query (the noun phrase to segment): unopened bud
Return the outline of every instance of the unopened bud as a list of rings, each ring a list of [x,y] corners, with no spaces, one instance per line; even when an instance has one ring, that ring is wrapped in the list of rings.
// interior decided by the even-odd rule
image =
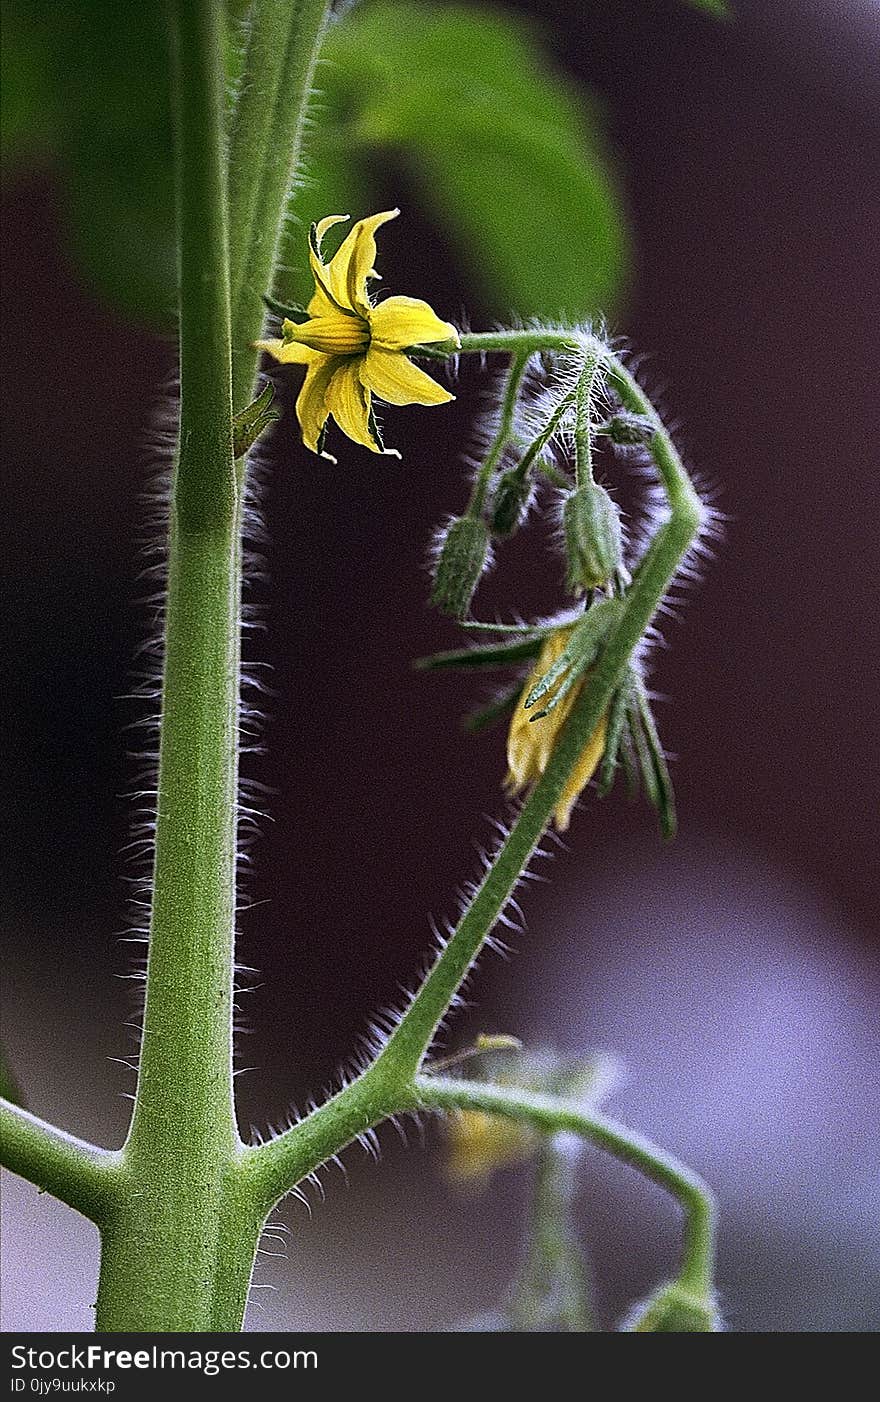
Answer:
[[[620,446],[637,446],[648,442],[656,431],[655,426],[649,418],[628,412],[623,410],[609,419],[597,430],[609,437],[611,441]]]
[[[512,468],[501,475],[494,490],[490,512],[490,522],[492,533],[503,538],[512,535],[522,523],[529,506],[533,485],[527,476],[523,477],[516,468]]]
[[[623,1332],[719,1332],[722,1327],[718,1311],[713,1298],[691,1293],[678,1282],[671,1282],[662,1286],[646,1299],[635,1306],[621,1327]]]
[[[570,492],[564,503],[563,512],[564,537],[567,560],[567,585],[574,595],[604,585],[622,566],[622,535],[619,512],[606,490],[594,482]]]
[[[477,517],[465,516],[453,520],[440,535],[431,602],[444,612],[459,618],[465,616],[478,583],[490,560],[490,540],[488,530],[483,520]]]

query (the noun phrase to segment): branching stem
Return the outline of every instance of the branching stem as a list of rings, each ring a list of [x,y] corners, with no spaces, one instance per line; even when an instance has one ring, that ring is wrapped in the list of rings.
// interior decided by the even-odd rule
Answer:
[[[271,287],[287,196],[299,158],[305,112],[329,5],[326,0],[255,0],[244,75],[231,129],[229,173],[223,151],[221,6],[214,0],[170,0],[174,34],[180,282],[180,434],[171,505],[157,825],[145,1020],[134,1112],[125,1147],[113,1153],[79,1141],[6,1102],[0,1102],[3,1163],[98,1222],[103,1237],[97,1327],[104,1331],[226,1331],[240,1328],[260,1226],[276,1201],[316,1168],[390,1115],[467,1107],[526,1120],[548,1135],[569,1130],[611,1152],[672,1193],[687,1215],[681,1282],[698,1294],[709,1292],[712,1255],[712,1201],[701,1180],[642,1138],[570,1100],[425,1074],[424,1061],[436,1033],[509,901],[573,772],[699,527],[702,507],[662,421],[631,374],[599,339],[583,331],[502,331],[461,337],[462,353],[505,354],[511,363],[499,426],[475,485],[470,511],[482,512],[490,479],[509,441],[523,372],[533,354],[581,355],[585,371],[522,459],[528,471],[574,402],[580,476],[589,471],[592,396],[597,375],[605,375],[627,409],[651,421],[650,447],[669,502],[669,515],[646,551],[597,663],[564,724],[548,763],[455,928],[382,1050],[357,1079],[287,1132],[258,1147],[244,1147],[236,1129],[231,1060],[239,682],[241,515],[244,469],[233,462],[233,414],[252,398],[263,296]],[[454,353],[427,347],[426,356]]]

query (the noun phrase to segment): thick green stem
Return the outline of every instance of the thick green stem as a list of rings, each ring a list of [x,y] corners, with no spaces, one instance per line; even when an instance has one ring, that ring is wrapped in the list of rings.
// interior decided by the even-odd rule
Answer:
[[[236,413],[252,399],[258,356],[251,343],[259,337],[263,320],[263,295],[271,291],[288,198],[301,159],[303,134],[315,68],[330,10],[329,0],[256,0],[250,22],[250,36],[230,140],[229,165],[230,261],[232,300],[233,400]]]
[[[177,0],[173,5],[180,267],[180,434],[172,494],[155,859],[144,1028],[133,1118],[122,1160],[126,1192],[104,1231],[97,1325],[101,1331],[237,1329],[241,1316],[229,1310],[245,1296],[252,1261],[234,1258],[240,1228],[230,1229],[230,1185],[239,1144],[234,1115],[231,1052],[235,875],[239,607],[238,500],[232,453],[231,365],[224,176],[221,147],[221,9],[211,0]]]

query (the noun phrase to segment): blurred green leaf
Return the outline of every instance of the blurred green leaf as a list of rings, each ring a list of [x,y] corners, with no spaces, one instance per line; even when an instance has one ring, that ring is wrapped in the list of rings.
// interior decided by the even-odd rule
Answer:
[[[731,13],[730,7],[726,0],[687,0],[692,7],[706,11],[715,15],[720,18],[729,18]]]
[[[309,295],[303,227],[328,211],[362,215],[374,207],[384,166],[405,180],[409,197],[443,234],[469,274],[480,314],[579,318],[612,308],[626,269],[626,230],[596,120],[581,92],[548,64],[533,26],[502,10],[413,0],[368,0],[332,27],[321,67],[302,179],[297,190],[279,290],[285,300],[300,301]],[[79,264],[98,293],[123,312],[162,327],[172,321],[175,281],[172,150],[165,6],[158,0],[128,6],[107,0],[48,6],[37,0],[4,0],[4,152],[20,160],[37,152],[50,156],[61,174],[65,212]],[[234,0],[230,35],[239,34],[240,0]],[[230,76],[235,73],[237,54],[233,37],[227,58]]]
[[[102,294],[120,309],[158,322],[169,321],[173,313],[176,268],[173,199],[173,156],[169,89],[167,20],[162,4],[119,5],[111,0],[81,0],[78,5],[52,7],[53,77],[59,109],[58,128],[66,170],[68,205],[75,244],[83,268]]]
[[[4,65],[14,78],[10,118],[3,154],[29,155],[35,146],[46,148],[61,172],[65,213],[78,262],[98,293],[121,310],[153,323],[168,324],[173,311],[175,280],[172,149],[168,72],[168,46],[164,6],[156,0],[123,6],[113,0],[79,0],[78,4],[43,5],[34,0],[8,0],[4,7]]]
[[[3,117],[0,126],[0,150],[5,165],[33,158],[51,141],[52,110],[48,52],[44,35],[34,30],[13,0],[4,0],[0,12],[3,38],[0,47],[0,111]]]
[[[366,213],[370,205],[368,174],[390,155],[407,174],[415,197],[460,255],[492,316],[584,317],[613,307],[626,267],[626,228],[596,121],[580,92],[544,60],[534,27],[516,17],[484,8],[384,1],[355,10],[330,34],[318,80],[321,97],[307,165],[308,184],[297,200],[296,214],[304,220],[329,212]],[[309,293],[300,253],[291,245],[285,292],[298,301]]]

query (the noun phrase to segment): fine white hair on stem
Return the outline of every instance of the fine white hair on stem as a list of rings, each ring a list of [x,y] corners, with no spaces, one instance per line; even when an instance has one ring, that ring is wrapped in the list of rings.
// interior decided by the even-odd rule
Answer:
[[[143,742],[128,754],[130,818],[129,837],[120,850],[125,869],[121,879],[129,889],[126,902],[129,920],[117,940],[129,951],[126,970],[119,975],[138,989],[132,1016],[126,1021],[126,1032],[141,1041],[143,1026],[143,989],[145,984],[158,787],[158,740],[161,702],[168,526],[171,483],[176,450],[179,386],[176,375],[170,378],[153,414],[146,435],[146,484],[141,496],[144,513],[139,538],[140,567],[136,578],[146,591],[136,602],[145,633],[135,650],[129,688],[117,699],[138,712],[123,722],[123,731]],[[273,695],[268,664],[251,655],[251,641],[262,630],[262,606],[251,597],[256,587],[264,588],[267,576],[263,549],[268,538],[259,503],[268,468],[259,445],[249,456],[242,524],[242,658],[238,712],[240,756],[261,752],[266,700]],[[253,844],[267,815],[264,804],[271,790],[246,776],[240,777],[236,813],[238,884],[237,915],[261,903],[249,896],[242,875],[250,868]],[[250,964],[236,960],[233,1004],[235,1040],[248,1030],[237,1006],[240,996],[255,989],[257,972]],[[114,1059],[128,1069],[137,1070],[129,1057]],[[236,1066],[235,1074],[250,1068]]]

